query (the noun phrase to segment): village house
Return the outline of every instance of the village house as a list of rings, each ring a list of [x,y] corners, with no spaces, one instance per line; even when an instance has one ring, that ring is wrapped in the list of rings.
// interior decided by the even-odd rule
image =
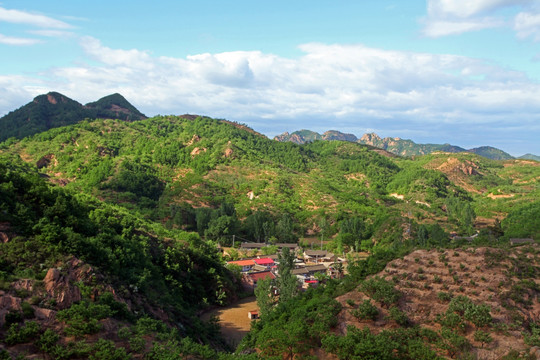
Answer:
[[[318,265],[307,266],[291,270],[291,274],[297,277],[298,281],[302,286],[304,288],[318,284],[318,280],[315,278],[315,274],[319,273],[326,274],[327,270],[326,266],[322,264],[316,264]]]
[[[249,272],[256,264],[254,260],[239,260],[235,261],[230,261],[226,263],[228,264],[232,264],[240,266],[243,269],[240,271],[245,272]]]
[[[332,262],[336,260],[337,258],[334,254],[325,250],[305,250],[303,254],[305,262],[319,263],[320,262]]]
[[[264,258],[254,259],[255,262],[258,266],[265,267],[265,270],[270,270],[275,264],[274,260],[270,258],[266,257]]]
[[[265,271],[261,272],[256,272],[245,274],[243,275],[242,280],[242,284],[245,290],[250,291],[254,291],[257,285],[257,282],[262,279],[275,279],[276,277],[272,272],[268,271]]]
[[[299,245],[295,243],[276,243],[275,246],[277,246],[280,251],[284,248],[288,248],[292,253],[297,253],[300,249]]]
[[[265,243],[241,243],[240,248],[242,250],[248,251],[255,250],[259,250],[264,247],[267,246]]]

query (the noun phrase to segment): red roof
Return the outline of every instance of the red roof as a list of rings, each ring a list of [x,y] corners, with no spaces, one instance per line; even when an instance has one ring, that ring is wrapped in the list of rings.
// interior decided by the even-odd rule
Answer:
[[[250,274],[250,276],[255,282],[259,280],[268,278],[273,279],[275,279],[275,275],[271,272],[269,271],[265,271],[267,272],[254,273]]]
[[[316,280],[309,280],[305,281],[305,283],[318,283],[318,281]]]
[[[269,258],[262,258],[260,259],[255,259],[254,261],[259,265],[269,265],[274,264],[274,260],[273,260]]]
[[[234,264],[240,266],[251,266],[255,264],[253,260],[240,260],[236,261],[229,261],[228,264]]]

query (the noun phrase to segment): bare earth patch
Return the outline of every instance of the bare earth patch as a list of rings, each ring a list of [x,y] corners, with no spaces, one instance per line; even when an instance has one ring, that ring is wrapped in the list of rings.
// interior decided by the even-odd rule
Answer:
[[[248,317],[248,312],[252,310],[258,310],[256,299],[253,295],[252,297],[245,298],[230,306],[223,308],[216,309],[202,316],[202,320],[208,320],[213,316],[218,316],[220,328],[221,333],[228,343],[233,346],[237,346],[250,330],[252,321]]]

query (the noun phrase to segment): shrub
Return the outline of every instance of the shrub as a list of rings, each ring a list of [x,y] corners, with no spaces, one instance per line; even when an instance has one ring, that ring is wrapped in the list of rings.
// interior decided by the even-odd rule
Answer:
[[[391,307],[389,310],[389,314],[388,318],[394,321],[398,324],[402,326],[406,326],[409,322],[409,320],[405,312],[404,312],[397,307]]]
[[[39,333],[40,327],[37,323],[33,321],[29,321],[23,325],[16,324],[12,324],[9,328],[6,335],[5,339],[5,343],[10,346],[21,343],[25,343],[30,341],[34,339]]]
[[[370,297],[379,302],[384,306],[388,306],[396,303],[400,299],[402,295],[399,291],[395,289],[393,284],[390,282],[378,277],[376,277],[364,281],[361,286],[360,289],[369,295]]]
[[[450,293],[444,292],[439,292],[438,291],[437,296],[439,300],[444,302],[448,302],[452,299],[452,295]]]
[[[364,300],[363,302],[359,304],[358,309],[350,311],[352,312],[350,313],[358,319],[361,320],[367,319],[374,320],[378,317],[379,311],[376,306],[373,305],[370,300]]]
[[[478,342],[480,342],[482,347],[485,345],[483,344],[488,344],[492,342],[494,340],[493,339],[489,333],[481,330],[479,330],[474,333],[474,340]]]

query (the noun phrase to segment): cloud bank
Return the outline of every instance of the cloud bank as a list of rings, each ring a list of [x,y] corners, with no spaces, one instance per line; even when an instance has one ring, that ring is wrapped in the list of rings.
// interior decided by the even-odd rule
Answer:
[[[526,138],[540,134],[540,84],[527,78],[523,73],[508,70],[477,59],[460,56],[383,50],[358,44],[340,45],[313,43],[300,45],[303,56],[293,59],[255,51],[240,51],[212,54],[208,53],[179,58],[155,56],[146,51],[114,49],[105,46],[96,38],[84,37],[80,43],[88,58],[88,62],[75,66],[49,69],[38,77],[0,77],[0,98],[13,99],[25,94],[33,96],[55,90],[82,102],[92,101],[117,91],[149,115],[195,113],[243,121],[268,134],[308,127],[314,130],[336,128],[360,134],[369,128],[394,136],[409,136],[420,140],[424,137],[461,140],[462,146],[490,143],[479,139],[492,131],[494,136],[501,131],[511,140],[537,147],[528,151],[540,151],[536,140]],[[6,108],[10,102],[0,102],[0,110],[4,113],[14,108]],[[290,129],[293,118],[297,125]]]

